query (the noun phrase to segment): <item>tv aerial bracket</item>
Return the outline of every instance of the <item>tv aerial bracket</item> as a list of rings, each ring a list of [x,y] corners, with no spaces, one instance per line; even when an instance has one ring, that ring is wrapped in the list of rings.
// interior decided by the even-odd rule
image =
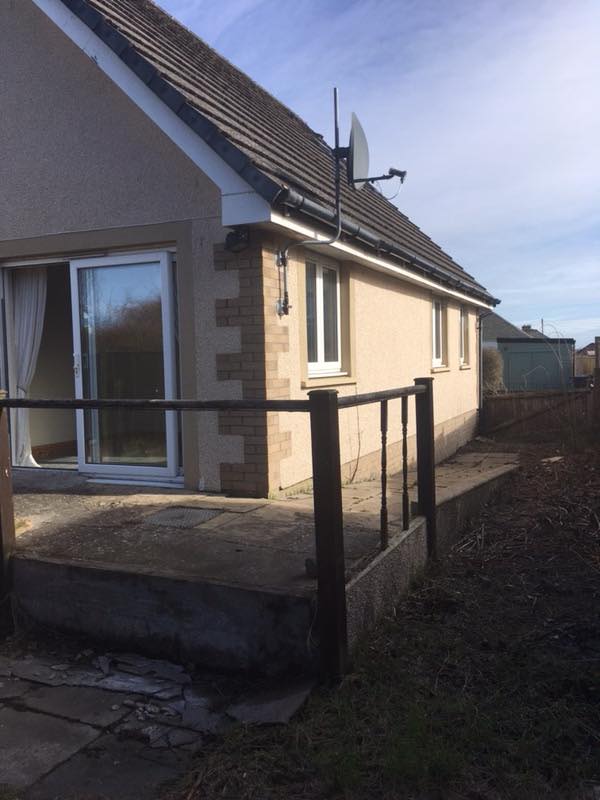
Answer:
[[[278,266],[280,290],[277,305],[277,314],[281,317],[289,314],[290,307],[288,288],[288,254],[291,249],[304,246],[327,246],[335,243],[340,239],[342,231],[341,187],[341,161],[345,159],[348,185],[354,190],[360,190],[367,184],[398,177],[401,184],[405,181],[407,172],[391,167],[387,174],[368,178],[369,164],[369,151],[366,136],[357,116],[353,113],[351,119],[350,141],[348,147],[340,147],[339,139],[338,90],[333,88],[335,145],[331,152],[334,160],[335,192],[335,234],[327,239],[314,238],[291,242],[277,252],[276,262]]]

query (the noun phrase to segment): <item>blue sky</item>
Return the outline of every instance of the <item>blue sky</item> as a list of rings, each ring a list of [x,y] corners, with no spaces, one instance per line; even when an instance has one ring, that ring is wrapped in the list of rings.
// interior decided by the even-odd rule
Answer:
[[[304,118],[331,143],[331,87],[339,86],[344,139],[351,110],[358,114],[369,138],[372,168],[377,174],[392,165],[408,170],[407,182],[393,202],[502,301],[498,311],[516,324],[545,322],[547,332],[575,337],[582,346],[600,332],[600,10],[599,0],[362,0],[355,2],[324,0],[158,0],[162,6]]]

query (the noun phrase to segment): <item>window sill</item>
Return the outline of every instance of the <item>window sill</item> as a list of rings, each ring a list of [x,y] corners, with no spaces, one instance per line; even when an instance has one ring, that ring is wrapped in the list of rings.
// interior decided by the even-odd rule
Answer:
[[[304,389],[321,388],[333,386],[348,385],[356,385],[356,379],[344,373],[342,374],[338,374],[319,376],[309,376],[301,381],[301,388]]]
[[[461,364],[460,367],[461,370],[469,370],[471,369],[471,365],[469,364]]]
[[[450,372],[450,367],[445,365],[440,365],[442,366],[436,366],[431,368],[431,373],[435,374],[439,373]]]

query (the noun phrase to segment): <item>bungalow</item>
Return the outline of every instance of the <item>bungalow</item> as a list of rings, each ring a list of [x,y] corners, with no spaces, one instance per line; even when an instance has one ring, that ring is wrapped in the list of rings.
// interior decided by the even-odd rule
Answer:
[[[293,248],[288,262],[289,315],[281,315],[282,279],[275,253],[290,242],[331,237],[334,219],[331,147],[301,119],[149,0],[21,0],[0,4],[0,54],[3,157],[0,161],[0,281],[3,297],[0,378],[12,395],[51,398],[109,398],[294,399],[317,387],[334,387],[341,395],[406,385],[415,377],[434,373],[437,456],[442,459],[468,440],[475,429],[478,407],[477,319],[497,302],[476,280],[371,186],[343,189],[343,236],[331,246]],[[105,409],[101,411],[17,411],[11,418],[13,458],[16,466],[66,466],[99,479],[185,484],[189,488],[262,496],[305,482],[311,474],[308,420],[303,415],[157,412]],[[368,474],[376,463],[380,444],[377,414],[355,408],[341,414],[342,456],[347,475]]]

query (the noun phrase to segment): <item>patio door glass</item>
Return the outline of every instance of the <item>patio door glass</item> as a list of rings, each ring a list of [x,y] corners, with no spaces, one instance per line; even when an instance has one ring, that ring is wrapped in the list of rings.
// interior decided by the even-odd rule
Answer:
[[[86,399],[169,399],[175,397],[174,348],[170,259],[168,252],[140,254],[98,259],[82,259],[71,263],[71,278],[74,324],[74,365],[77,396]],[[160,476],[176,475],[176,412],[110,408],[78,411],[78,455],[80,470],[104,474]]]

